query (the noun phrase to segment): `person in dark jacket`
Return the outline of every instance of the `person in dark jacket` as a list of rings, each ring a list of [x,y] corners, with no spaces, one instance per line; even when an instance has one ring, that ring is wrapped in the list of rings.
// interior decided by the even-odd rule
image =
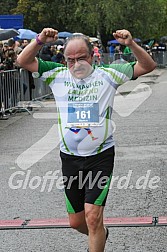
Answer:
[[[40,58],[46,61],[51,61],[52,53],[49,46],[48,45],[44,45],[42,49],[40,50],[39,55]]]

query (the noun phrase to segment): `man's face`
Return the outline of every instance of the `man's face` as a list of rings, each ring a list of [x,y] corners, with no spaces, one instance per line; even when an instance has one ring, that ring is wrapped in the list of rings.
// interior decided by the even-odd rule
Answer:
[[[74,77],[79,79],[83,79],[90,75],[91,74],[93,70],[92,65],[92,56],[88,50],[86,43],[81,39],[77,39],[76,37],[76,39],[69,41],[65,50],[64,54],[67,64],[68,67],[71,73]]]
[[[23,45],[24,47],[28,45],[29,44],[27,40],[23,40]]]

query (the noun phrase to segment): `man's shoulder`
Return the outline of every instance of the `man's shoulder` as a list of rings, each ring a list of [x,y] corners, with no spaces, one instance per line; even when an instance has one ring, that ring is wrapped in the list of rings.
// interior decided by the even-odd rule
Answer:
[[[38,71],[40,75],[40,77],[43,73],[54,70],[55,68],[56,72],[60,72],[66,70],[67,70],[66,66],[62,64],[51,61],[45,61],[40,58],[38,58]]]
[[[101,66],[99,66],[95,69],[99,69],[99,71],[103,71],[102,72],[107,74],[107,76],[109,76],[115,79],[115,78],[119,78],[119,79],[123,78],[124,80],[125,76],[131,79],[133,78],[134,66],[137,63],[135,62],[129,62],[123,61],[125,62],[114,62],[110,64],[109,65],[105,64]]]
[[[106,70],[112,70],[112,69],[114,70],[121,71],[121,73],[123,69],[125,71],[126,69],[133,68],[136,63],[137,62],[129,62],[123,61],[125,62],[114,62],[110,64],[104,64],[96,67],[96,69],[100,69],[105,71]]]

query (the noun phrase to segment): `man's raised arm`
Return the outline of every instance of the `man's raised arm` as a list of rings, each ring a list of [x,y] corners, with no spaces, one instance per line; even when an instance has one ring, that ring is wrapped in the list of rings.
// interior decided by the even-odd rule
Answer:
[[[133,41],[132,37],[129,31],[125,30],[118,30],[114,33],[113,34],[114,36],[120,43],[121,44],[128,46],[132,51],[137,60],[137,62],[135,66],[134,67],[134,75],[133,77],[135,78],[141,75],[145,74],[154,70],[156,66],[156,64],[149,54],[141,47]]]
[[[56,41],[58,37],[58,31],[51,28],[44,28],[41,33],[37,36],[35,40],[25,47],[24,49],[19,55],[17,59],[17,63],[18,63],[20,67],[24,68],[32,72],[37,72],[38,70],[38,62],[36,58],[36,56],[38,52],[41,48],[43,44],[51,42]]]

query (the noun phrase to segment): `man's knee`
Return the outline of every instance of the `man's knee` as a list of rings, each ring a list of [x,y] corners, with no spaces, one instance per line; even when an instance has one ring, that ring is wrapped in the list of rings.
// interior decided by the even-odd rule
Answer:
[[[83,224],[84,222],[85,224],[85,216],[84,211],[83,213],[69,214],[69,223],[71,227],[71,228],[76,229],[78,230]]]
[[[90,205],[92,204],[86,204],[85,207],[85,217],[88,228],[89,229],[91,229],[95,231],[97,228],[103,225],[103,211],[104,207],[102,206]]]
[[[70,225],[70,227],[74,229],[78,229],[77,230],[80,228],[81,224],[82,224],[80,220],[74,218],[70,219],[72,218],[69,219]]]

